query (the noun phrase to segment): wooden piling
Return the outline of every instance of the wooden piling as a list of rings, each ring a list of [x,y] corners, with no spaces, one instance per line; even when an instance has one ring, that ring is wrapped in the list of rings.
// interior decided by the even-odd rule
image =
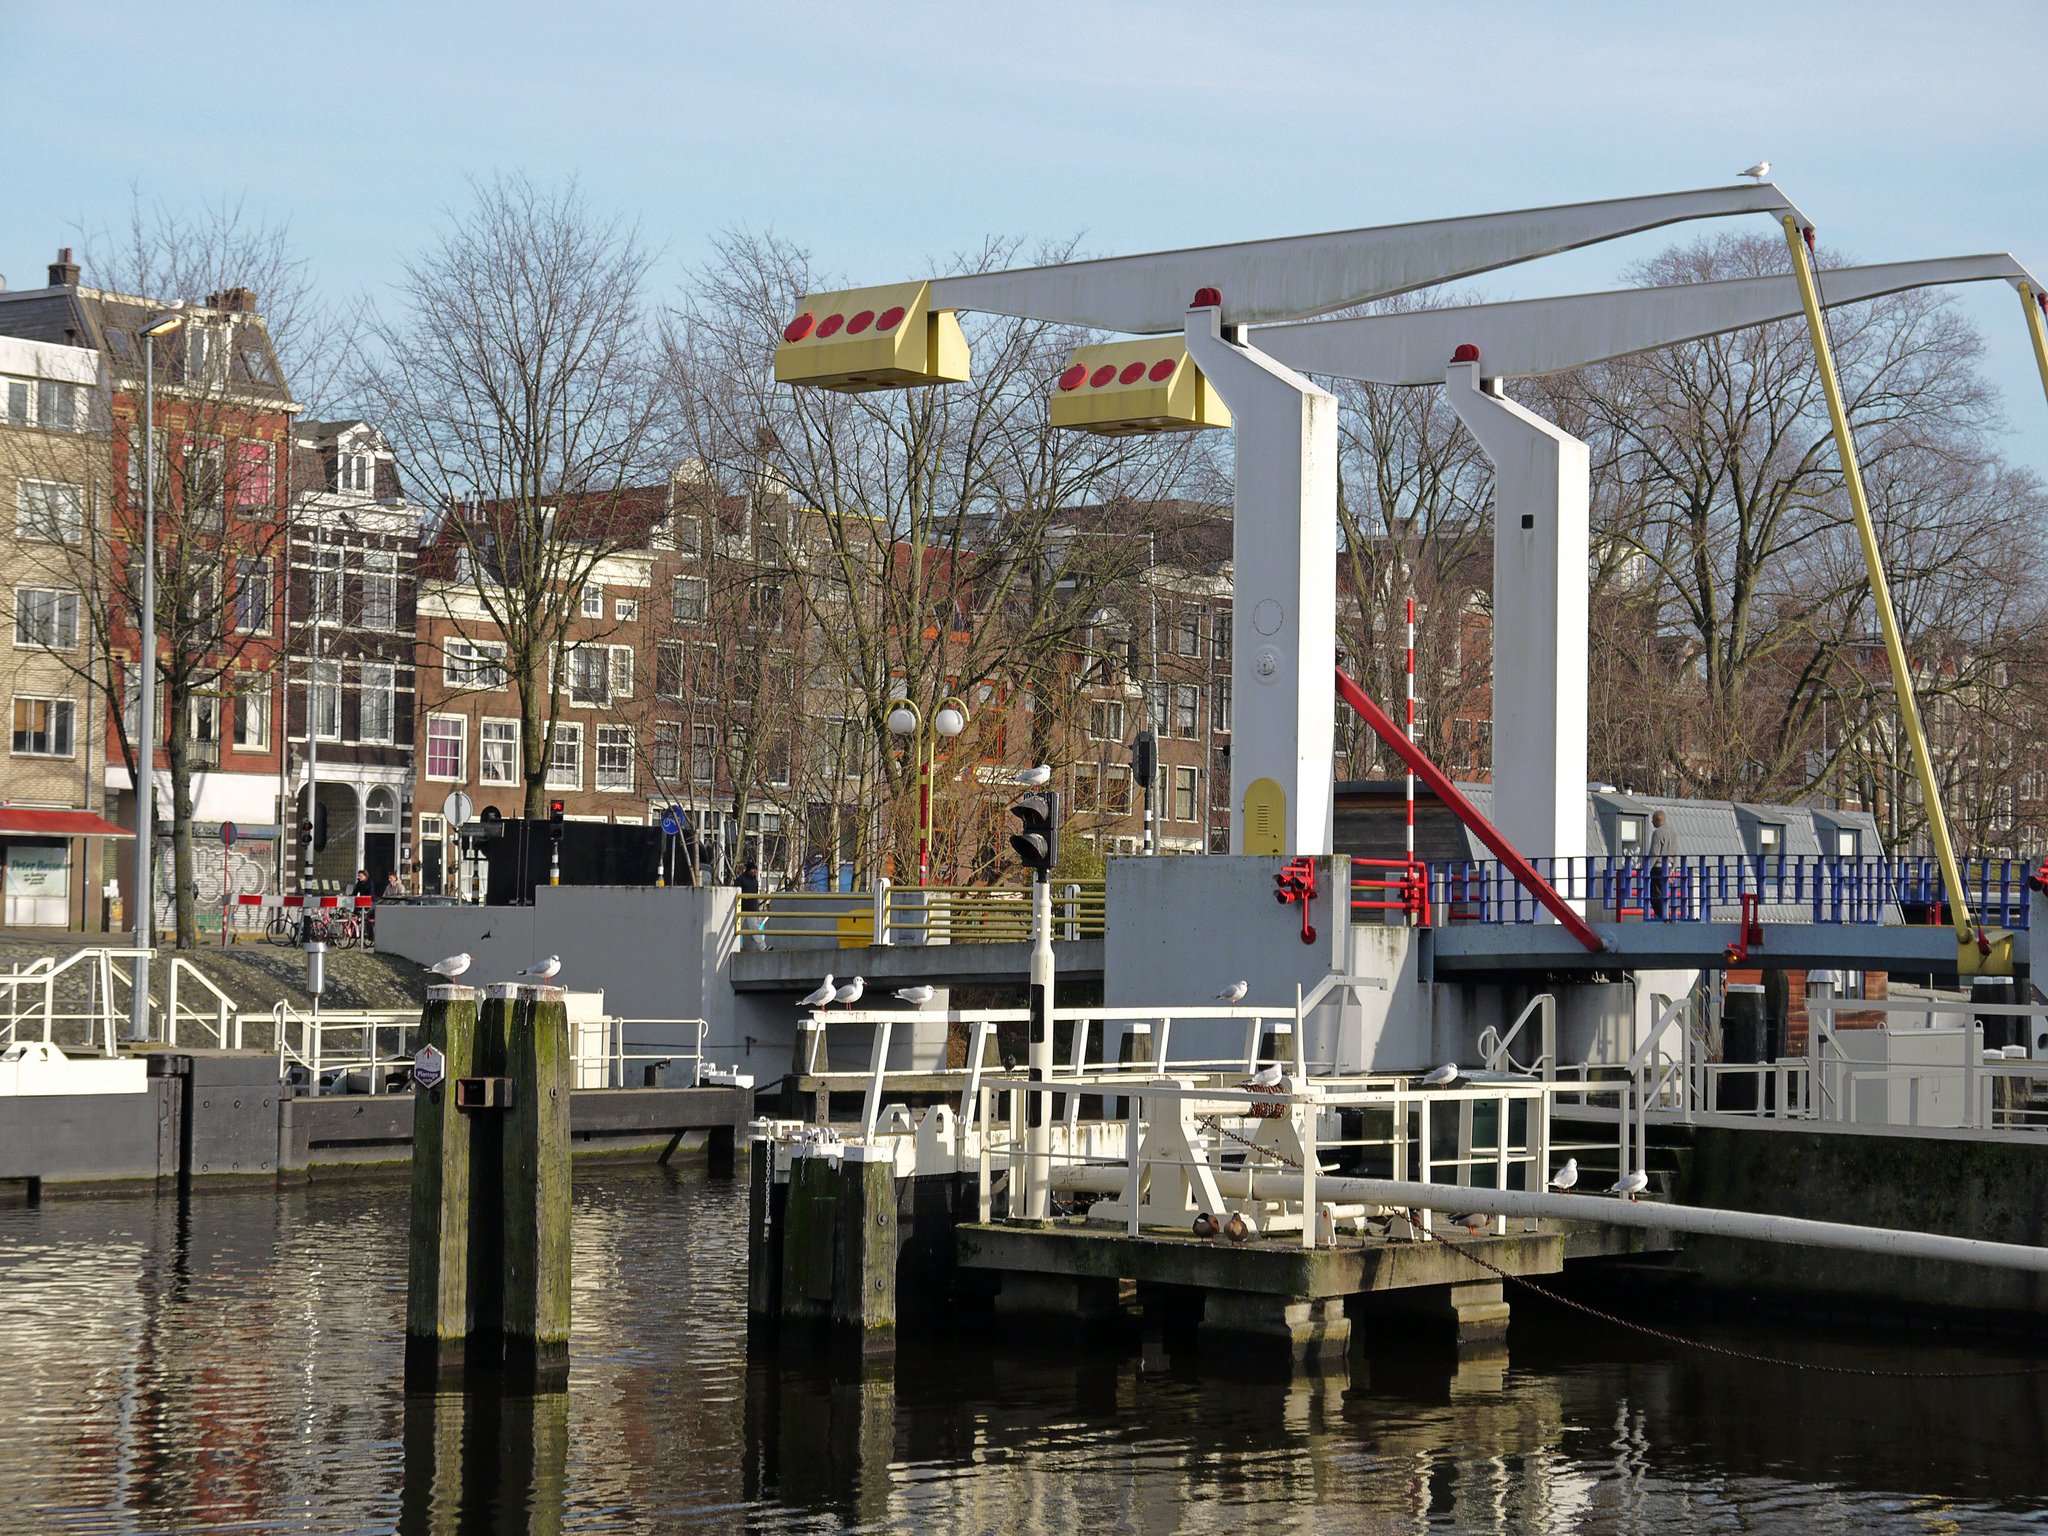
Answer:
[[[898,1237],[897,1190],[893,1154],[887,1147],[853,1144],[846,1146],[839,1163],[834,1237],[831,1317],[844,1342],[856,1342],[864,1351],[893,1348],[897,1321],[896,1296]]]
[[[763,1136],[749,1142],[749,1281],[748,1308],[750,1325],[771,1326],[779,1318],[782,1271],[782,1238],[786,1215],[787,1186],[775,1181],[775,1144]]]
[[[557,987],[516,988],[506,1048],[514,1101],[504,1113],[502,1194],[504,1371],[510,1381],[550,1390],[566,1379],[570,1325],[571,1263],[570,1218],[570,1047],[564,995]]]
[[[429,1390],[459,1380],[472,1322],[469,1265],[471,1226],[472,1155],[469,1118],[455,1109],[454,1078],[472,1074],[477,1014],[476,993],[467,986],[430,987],[420,1030],[421,1048],[432,1047],[444,1058],[443,1079],[430,1088],[417,1088],[414,1092],[405,1374],[409,1388]]]
[[[839,1174],[835,1159],[827,1156],[822,1146],[800,1145],[795,1149],[785,1198],[782,1249],[781,1317],[789,1322],[818,1323],[830,1317],[833,1277],[833,1247],[837,1215]]]

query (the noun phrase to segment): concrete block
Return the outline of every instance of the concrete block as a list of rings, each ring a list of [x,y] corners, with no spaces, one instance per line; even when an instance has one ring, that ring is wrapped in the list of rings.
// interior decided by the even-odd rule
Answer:
[[[1121,1315],[1119,1280],[1112,1277],[1103,1277],[1007,1271],[1001,1275],[1001,1288],[994,1301],[998,1314],[1011,1317],[1050,1316],[1087,1321],[1098,1321]]]
[[[1204,1347],[1250,1353],[1311,1370],[1342,1362],[1348,1354],[1352,1328],[1341,1297],[1313,1298],[1272,1293],[1213,1290],[1205,1296],[1203,1318],[1197,1334]]]

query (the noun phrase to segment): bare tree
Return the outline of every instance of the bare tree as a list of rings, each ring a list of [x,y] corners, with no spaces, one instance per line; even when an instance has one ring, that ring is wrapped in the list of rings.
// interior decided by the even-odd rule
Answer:
[[[453,575],[472,586],[493,642],[500,642],[519,706],[526,815],[543,815],[556,720],[573,654],[568,639],[584,586],[607,556],[644,544],[665,512],[665,471],[653,429],[658,411],[641,293],[652,258],[632,224],[595,215],[575,182],[551,191],[514,175],[475,184],[470,207],[452,218],[434,246],[406,263],[396,313],[371,316],[355,382],[391,440],[407,480],[440,510],[442,544],[458,553]]]

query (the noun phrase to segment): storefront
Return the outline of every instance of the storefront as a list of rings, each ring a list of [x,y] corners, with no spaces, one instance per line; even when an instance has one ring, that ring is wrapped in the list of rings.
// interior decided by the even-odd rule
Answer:
[[[99,925],[89,880],[88,850],[91,839],[132,839],[133,834],[88,811],[35,810],[0,807],[0,888],[4,888],[4,922],[7,927],[91,928]]]

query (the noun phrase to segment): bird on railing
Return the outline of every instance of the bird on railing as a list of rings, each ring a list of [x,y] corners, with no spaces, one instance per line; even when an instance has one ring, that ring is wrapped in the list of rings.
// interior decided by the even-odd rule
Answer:
[[[1262,1069],[1239,1086],[1249,1089],[1269,1090],[1279,1087],[1285,1080],[1283,1067],[1277,1064]]]
[[[1624,1174],[1607,1192],[1632,1201],[1649,1185],[1648,1174],[1644,1170],[1636,1169]]]
[[[864,978],[857,975],[848,983],[838,988],[834,996],[834,1000],[850,1009],[863,998],[865,987]]]
[[[462,975],[471,965],[471,956],[465,952],[439,960],[428,968],[432,973],[451,979]]]
[[[934,988],[928,984],[896,989],[894,996],[915,1006],[920,1007],[932,1000],[936,993]]]
[[[559,955],[552,955],[514,974],[518,977],[534,981],[547,981],[558,975],[561,969],[561,961]]]
[[[1561,1191],[1568,1191],[1575,1187],[1580,1173],[1574,1156],[1550,1179],[1551,1186]]]
[[[1447,1086],[1456,1081],[1459,1075],[1458,1065],[1453,1061],[1439,1066],[1422,1077],[1421,1082],[1424,1086]]]
[[[1248,992],[1248,984],[1243,979],[1226,986],[1214,995],[1216,1000],[1232,1005],[1241,1001]]]
[[[831,973],[827,973],[818,987],[798,1001],[795,1006],[799,1009],[810,1009],[828,1005],[833,1001],[836,994],[835,979]]]
[[[1049,765],[1041,764],[1018,772],[1015,776],[1015,782],[1021,786],[1038,787],[1048,783],[1053,772]]]

